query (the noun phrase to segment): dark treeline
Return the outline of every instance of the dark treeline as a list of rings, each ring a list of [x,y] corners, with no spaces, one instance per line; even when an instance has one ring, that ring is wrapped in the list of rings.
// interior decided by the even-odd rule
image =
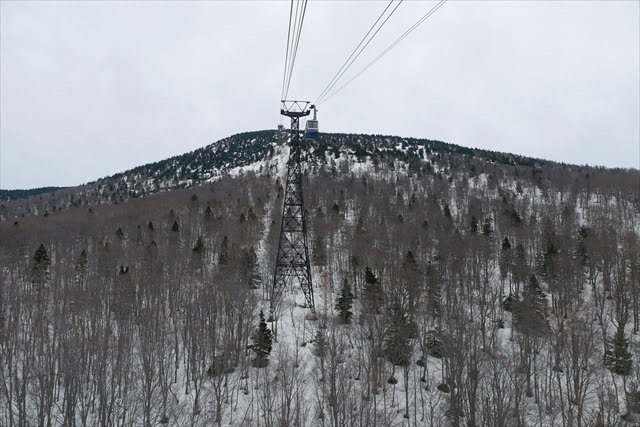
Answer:
[[[0,201],[6,202],[7,201],[16,200],[26,198],[32,196],[39,195],[43,193],[47,193],[52,192],[63,189],[62,187],[40,187],[42,188],[26,189],[20,189],[10,190],[0,189]]]
[[[377,156],[360,156],[341,147],[337,154],[328,149],[308,157],[305,191],[318,320],[305,320],[304,310],[285,297],[277,308],[273,346],[255,344],[270,334],[259,326],[259,312],[268,308],[282,202],[282,170],[268,168],[261,176],[248,173],[187,189],[166,192],[117,204],[69,206],[64,211],[0,222],[0,349],[3,363],[0,378],[0,424],[5,425],[275,425],[365,426],[419,425],[522,426],[528,425],[603,426],[638,422],[640,409],[640,236],[640,208],[634,172],[495,163],[458,153],[437,153],[420,146],[402,153],[381,151]]]
[[[28,190],[0,190],[0,219],[12,219],[32,215],[46,215],[73,207],[120,203],[170,189],[189,188],[224,176],[232,169],[247,166],[266,159],[273,155],[282,145],[284,138],[271,129],[237,134],[188,153],[145,165],[77,187],[62,189],[51,188]],[[502,173],[531,175],[542,185],[547,185],[552,180],[558,185],[579,184],[588,187],[588,191],[602,192],[613,184],[619,189],[631,185],[640,186],[640,176],[637,170],[617,169],[570,165],[506,153],[464,147],[439,141],[394,136],[330,133],[322,133],[319,138],[308,142],[306,149],[308,161],[326,163],[331,156],[336,159],[348,153],[353,160],[362,161],[368,159],[376,164],[396,160],[407,162],[415,168],[426,159],[443,167],[445,172],[453,170],[467,170],[475,175],[487,169],[499,169]],[[7,204],[3,195],[12,199],[21,199]],[[636,197],[636,203],[640,205],[640,198]]]

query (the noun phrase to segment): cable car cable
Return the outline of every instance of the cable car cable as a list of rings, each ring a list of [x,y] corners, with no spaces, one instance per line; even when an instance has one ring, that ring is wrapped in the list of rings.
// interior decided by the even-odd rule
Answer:
[[[330,99],[338,93],[373,65],[398,44],[416,28],[421,24],[443,5],[447,0],[442,0],[428,12],[424,16],[388,47],[379,55],[353,77],[338,89],[329,96],[322,101],[326,101]]]
[[[286,98],[287,87],[290,80],[291,62],[293,57],[298,24],[299,14],[299,10],[300,0],[295,0],[295,11],[293,14],[293,25],[290,30],[291,39],[290,52],[286,66],[286,83],[283,89],[282,99]],[[292,0],[292,5],[294,1]]]
[[[339,78],[333,84],[329,90],[330,90],[337,84],[339,79],[343,76],[353,63],[360,55],[363,51],[369,44],[382,27],[388,20],[402,2],[404,0],[400,0],[400,1],[392,11],[390,15],[385,19],[381,25],[367,42],[365,45],[347,67],[346,69],[342,71]],[[320,99],[319,102],[323,102],[323,99]],[[326,92],[325,96],[328,94]]]
[[[393,4],[394,0],[391,0],[389,3],[359,43],[347,59],[333,77],[317,98],[314,104],[318,104],[321,99],[333,86],[341,76],[341,71],[343,71],[349,62],[353,57],[375,27],[385,14],[391,5]],[[401,1],[398,5],[403,2]],[[380,27],[382,27],[383,23]],[[353,59],[355,60],[357,57]]]
[[[295,62],[297,55],[302,28],[306,11],[306,8],[308,0],[304,0],[303,5],[301,9],[301,13],[298,27],[297,28],[297,35],[294,47],[293,48],[293,54],[290,62],[290,66],[287,85],[285,90],[283,99],[286,99],[289,89],[291,83],[292,75],[295,64]]]
[[[290,37],[291,33],[291,27],[293,7],[293,0],[291,0],[289,20],[287,38],[287,43],[285,59],[285,63],[283,76],[282,89],[282,90],[281,94],[283,98],[284,93],[285,85],[287,74],[287,66],[289,58]]]

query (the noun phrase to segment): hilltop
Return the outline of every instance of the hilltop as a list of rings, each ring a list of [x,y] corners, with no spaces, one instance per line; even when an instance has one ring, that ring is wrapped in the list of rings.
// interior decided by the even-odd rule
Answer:
[[[327,134],[306,146],[304,188],[317,315],[311,316],[299,289],[289,287],[277,309],[277,321],[267,325],[276,335],[266,363],[258,362],[252,348],[261,310],[268,312],[281,214],[288,147],[270,130],[236,135],[185,155],[141,167],[85,185],[3,203],[0,225],[0,350],[2,357],[0,424],[173,425],[310,425],[333,426],[360,425],[634,425],[640,421],[640,201],[637,190],[639,172],[562,164],[454,146],[437,141],[381,136]]]

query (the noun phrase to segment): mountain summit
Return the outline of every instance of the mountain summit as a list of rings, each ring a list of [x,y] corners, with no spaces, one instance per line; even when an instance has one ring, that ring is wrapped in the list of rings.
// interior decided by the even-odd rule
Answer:
[[[164,160],[140,166],[78,187],[62,188],[51,187],[33,190],[0,190],[0,202],[25,199],[8,207],[5,203],[0,208],[0,217],[5,218],[56,211],[72,206],[117,203],[172,189],[187,188],[207,182],[212,182],[223,176],[244,173],[268,174],[273,165],[281,161],[286,149],[286,137],[273,130],[263,130],[236,134],[191,152]],[[351,164],[357,168],[368,164],[376,166],[382,163],[399,162],[397,167],[426,172],[437,171],[446,175],[456,172],[473,176],[486,172],[503,174],[519,168],[519,173],[534,176],[541,182],[548,182],[561,176],[570,179],[589,177],[592,183],[599,182],[601,177],[607,182],[603,175],[620,177],[635,172],[626,170],[570,165],[512,154],[469,148],[434,140],[377,135],[323,133],[316,139],[304,140],[303,150],[307,169],[328,164]]]

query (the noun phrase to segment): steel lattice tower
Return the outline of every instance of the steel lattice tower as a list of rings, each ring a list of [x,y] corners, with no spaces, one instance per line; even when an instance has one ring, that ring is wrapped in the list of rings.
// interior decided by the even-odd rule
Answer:
[[[301,154],[301,143],[299,127],[299,118],[311,114],[307,108],[308,102],[290,101],[282,101],[283,105],[280,113],[291,118],[291,130],[290,151],[287,166],[287,175],[280,235],[273,284],[270,309],[271,319],[275,319],[275,309],[285,288],[294,281],[298,281],[304,294],[307,307],[315,312],[314,299],[310,264],[306,228],[306,222],[303,197]]]

